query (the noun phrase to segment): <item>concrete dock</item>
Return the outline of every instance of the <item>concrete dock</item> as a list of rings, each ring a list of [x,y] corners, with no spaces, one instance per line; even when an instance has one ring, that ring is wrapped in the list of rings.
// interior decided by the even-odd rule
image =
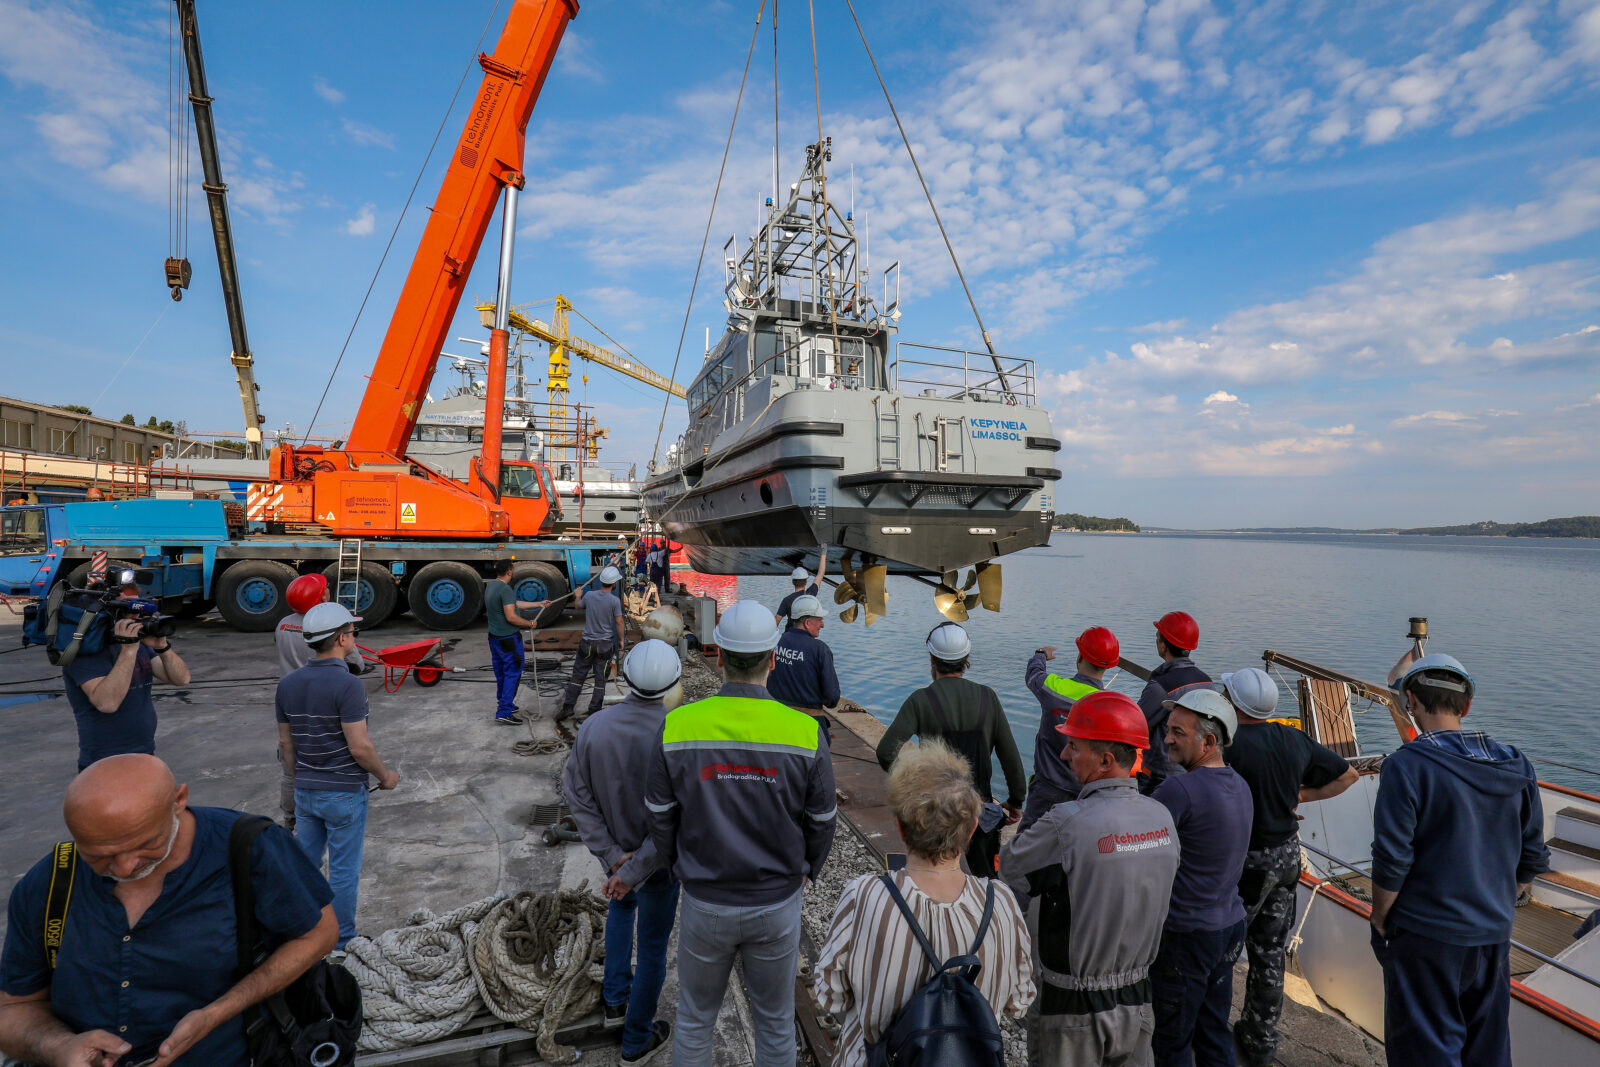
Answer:
[[[369,936],[402,924],[420,907],[442,913],[497,892],[544,891],[602,881],[599,864],[578,844],[547,847],[532,816],[535,806],[559,804],[563,752],[523,756],[512,750],[515,742],[556,735],[548,714],[530,727],[510,728],[493,723],[493,679],[483,627],[439,635],[404,617],[361,635],[361,643],[373,649],[428,637],[444,637],[444,662],[451,671],[438,686],[423,688],[408,679],[395,694],[384,692],[382,668],[363,677],[371,704],[369,731],[385,761],[402,776],[396,791],[372,793],[357,927]],[[190,686],[156,686],[157,752],[189,786],[191,804],[227,807],[277,816],[278,781],[273,696],[278,678],[271,634],[235,633],[214,617],[183,623],[174,642],[193,672]],[[39,648],[17,651],[20,623],[0,610],[0,751],[5,753],[5,817],[0,822],[0,887],[5,890],[66,835],[60,812],[60,797],[76,770],[76,730],[59,675]],[[1278,1062],[1294,1067],[1380,1064],[1382,1049],[1338,1016],[1321,1010],[1303,984],[1285,1008],[1285,1039]],[[729,1066],[752,1063],[747,1007],[735,988],[724,1003],[716,1063]],[[525,710],[554,707],[568,668],[554,666],[556,652],[531,652],[519,705]],[[808,902],[808,927],[824,925],[840,883],[873,862],[858,841],[837,851],[838,876],[819,879],[818,900]],[[675,968],[670,967],[658,1015],[672,1020],[676,995]],[[617,1048],[613,1044],[584,1051],[583,1062],[616,1063]],[[852,728],[869,735],[873,726],[853,719]],[[537,1061],[507,1057],[506,1065]]]

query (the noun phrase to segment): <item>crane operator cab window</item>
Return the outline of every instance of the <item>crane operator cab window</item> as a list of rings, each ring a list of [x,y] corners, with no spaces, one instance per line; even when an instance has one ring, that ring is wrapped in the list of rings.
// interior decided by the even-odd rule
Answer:
[[[42,555],[46,550],[46,535],[43,508],[20,508],[0,513],[0,556]]]
[[[522,498],[537,499],[542,496],[541,483],[537,467],[530,465],[526,466],[503,464],[501,470],[500,484],[499,488],[501,495]]]

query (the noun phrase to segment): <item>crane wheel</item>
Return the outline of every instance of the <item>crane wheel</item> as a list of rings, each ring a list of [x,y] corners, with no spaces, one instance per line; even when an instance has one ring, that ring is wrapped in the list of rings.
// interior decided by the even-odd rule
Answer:
[[[483,580],[475,569],[465,564],[452,561],[436,561],[420,569],[413,578],[408,588],[407,595],[412,615],[425,627],[436,630],[456,630],[471,624],[479,618],[483,609]]]
[[[518,563],[513,569],[509,582],[519,600],[528,601],[558,600],[569,592],[569,584],[558,568],[551,564],[538,561]],[[567,605],[563,602],[543,609],[534,621],[540,627],[549,625],[562,614]]]
[[[399,590],[395,580],[387,568],[377,562],[363,561],[360,566],[357,601],[353,614],[362,618],[362,629],[372,629],[396,614],[399,600]],[[324,569],[323,574],[327,578],[330,594],[337,589],[338,577],[338,564],[334,563]]]
[[[283,563],[271,560],[245,560],[230,565],[216,581],[215,596],[218,611],[233,629],[248,632],[267,632],[273,630],[278,622],[291,612],[287,599],[287,585],[298,576],[294,569]]]

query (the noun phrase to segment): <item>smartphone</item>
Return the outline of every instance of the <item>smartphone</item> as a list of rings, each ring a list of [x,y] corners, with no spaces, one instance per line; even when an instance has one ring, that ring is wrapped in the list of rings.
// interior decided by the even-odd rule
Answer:
[[[901,870],[906,866],[907,857],[905,853],[890,852],[885,855],[885,862],[886,870],[890,872]]]

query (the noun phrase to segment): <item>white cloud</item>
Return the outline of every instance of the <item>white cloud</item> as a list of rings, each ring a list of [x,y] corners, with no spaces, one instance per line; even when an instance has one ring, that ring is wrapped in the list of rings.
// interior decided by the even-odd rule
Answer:
[[[351,236],[365,237],[371,235],[375,228],[375,213],[376,205],[372,203],[364,203],[356,216],[344,222],[344,231]]]
[[[1226,404],[1235,404],[1239,402],[1239,398],[1236,394],[1229,393],[1223,390],[1218,390],[1205,397],[1202,403],[1207,406]]]
[[[1473,423],[1477,420],[1472,416],[1461,412],[1446,410],[1432,410],[1423,413],[1404,416],[1393,421],[1390,425],[1397,428],[1425,423],[1433,423],[1449,425]]]
[[[387,132],[376,127],[347,118],[342,121],[342,128],[353,143],[367,147],[380,147],[392,150],[395,146],[393,136]]]
[[[332,86],[323,77],[317,76],[313,80],[312,84],[314,92],[325,101],[336,106],[345,102],[346,96],[343,92]]]
[[[1170,320],[1155,321],[1132,327],[1132,332],[1141,333],[1172,333],[1183,328],[1187,323],[1187,319],[1179,318]]]
[[[556,75],[599,83],[606,81],[604,65],[595,57],[588,38],[568,28],[563,35],[554,63]]]
[[[1383,107],[1370,112],[1365,118],[1365,141],[1369,144],[1381,143],[1390,140],[1399,129],[1404,120],[1403,111],[1397,107]]]

